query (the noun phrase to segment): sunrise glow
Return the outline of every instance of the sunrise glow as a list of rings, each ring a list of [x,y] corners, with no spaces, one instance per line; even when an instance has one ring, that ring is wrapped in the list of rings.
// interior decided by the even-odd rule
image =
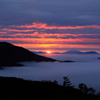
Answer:
[[[61,3],[54,2],[48,1],[50,3],[43,4],[46,2],[38,2],[41,0],[26,0],[16,1],[16,0],[8,5],[7,2],[4,3],[4,0],[1,0],[2,4],[6,7],[1,7],[2,10],[0,18],[1,23],[0,24],[0,42],[8,42],[13,44],[19,46],[23,47],[31,51],[39,51],[44,52],[48,54],[56,52],[60,52],[64,51],[65,52],[68,50],[73,49],[91,51],[95,51],[100,52],[100,24],[98,20],[99,20],[99,10],[95,8],[99,8],[99,0],[95,0],[97,4],[94,4],[94,1],[92,1],[93,5],[97,7],[91,7],[91,11],[85,4],[85,2],[88,2],[87,0],[83,2],[80,2],[73,0],[77,4],[72,6],[72,4],[69,0],[64,2],[60,1]],[[15,3],[14,6],[16,3],[24,5],[23,4],[28,5],[24,7],[20,6],[16,6],[16,8],[17,9],[13,8],[12,4]],[[66,2],[68,3],[69,7],[69,9],[67,9],[65,3]],[[84,13],[85,14],[81,14],[82,10],[79,10],[81,6]],[[8,11],[9,11],[14,14],[13,15],[9,14]],[[51,8],[53,3],[55,9]],[[76,9],[76,13],[71,9]],[[42,6],[36,6],[38,5],[36,4],[40,5]],[[58,13],[53,13],[57,11]],[[15,9],[16,11],[11,10]],[[67,10],[66,12],[65,7]],[[21,11],[18,10],[20,9]],[[89,12],[91,13],[86,13]]]
[[[41,0],[25,0],[0,0],[0,78],[4,82],[0,81],[0,86],[1,86],[0,90],[4,92],[0,96],[0,98],[8,99],[9,100],[12,96],[13,100],[24,98],[31,98],[35,100],[41,100],[46,98],[46,100],[50,99],[65,100],[67,99],[72,100],[75,98],[79,99],[100,100],[100,78],[97,76],[100,76],[100,0]],[[13,80],[13,84],[11,86],[5,84],[9,81],[9,85]],[[16,90],[12,91],[12,88],[16,88]],[[19,90],[22,95],[18,94]],[[22,82],[23,86],[18,82]],[[13,76],[15,78],[10,78]],[[70,83],[71,80],[72,86]],[[6,85],[6,89],[4,86]],[[17,84],[17,89],[16,87]]]
[[[50,54],[52,52],[50,51],[46,51],[46,53]]]

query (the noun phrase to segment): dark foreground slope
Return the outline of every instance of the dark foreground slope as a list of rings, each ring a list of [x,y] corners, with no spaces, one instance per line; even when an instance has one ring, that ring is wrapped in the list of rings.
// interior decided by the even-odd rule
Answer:
[[[18,66],[22,65],[15,62],[29,61],[56,61],[56,60],[46,57],[35,54],[28,50],[24,48],[12,45],[12,44],[5,42],[0,42],[0,66]]]
[[[38,81],[27,81],[22,79],[14,78],[0,77],[0,100],[100,100],[100,96],[92,95],[85,94],[83,93],[79,90],[74,88],[64,87],[54,83],[55,82],[45,81],[40,82]]]

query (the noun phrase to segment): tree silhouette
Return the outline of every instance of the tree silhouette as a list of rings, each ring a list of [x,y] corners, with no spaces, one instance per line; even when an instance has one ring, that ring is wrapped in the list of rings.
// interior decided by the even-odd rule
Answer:
[[[86,85],[82,83],[80,85],[79,83],[79,88],[83,93],[87,94],[88,93],[88,89]]]
[[[86,94],[90,94],[95,95],[93,94],[97,91],[91,87],[89,89],[85,84],[81,83],[80,85],[79,83],[79,88],[82,92]]]
[[[100,90],[97,94],[97,96],[100,96]]]
[[[72,85],[69,79],[69,78],[64,76],[63,79],[64,79],[63,84],[64,87],[75,87],[70,85]]]
[[[53,82],[54,84],[58,84],[58,83],[55,79]]]
[[[97,91],[91,87],[91,88],[88,89],[88,94],[90,94],[95,95],[93,94]]]

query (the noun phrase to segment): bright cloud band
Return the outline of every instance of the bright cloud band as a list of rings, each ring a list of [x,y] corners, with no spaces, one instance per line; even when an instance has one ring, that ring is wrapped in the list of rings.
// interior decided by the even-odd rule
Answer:
[[[31,25],[25,24],[27,25],[11,25],[6,27],[2,26],[0,29],[0,41],[6,41],[15,44],[20,45],[27,48],[58,48],[58,49],[61,48],[93,48],[100,49],[100,33],[93,33],[92,31],[88,33],[82,33],[78,32],[74,33],[74,30],[73,32],[69,31],[67,32],[68,29],[72,30],[78,29],[76,30],[80,30],[81,29],[86,31],[87,29],[91,28],[96,30],[100,29],[100,25],[92,25],[76,26],[60,26],[52,25],[48,25],[45,23],[32,23]],[[45,31],[49,29],[51,32],[47,32]],[[54,29],[55,29],[55,32],[52,32]],[[63,32],[63,30],[66,30],[66,33],[65,31]],[[33,44],[34,46],[34,47],[32,46]],[[56,31],[57,28],[57,33]],[[62,31],[60,31],[61,29]]]
[[[91,25],[77,26],[57,26],[51,25],[53,26],[48,25],[45,23],[32,23],[32,25],[27,25],[29,24],[23,25],[18,25],[20,26],[16,25],[10,25],[9,27],[23,28],[31,28],[44,29],[78,29],[87,28],[91,28],[100,29],[100,25]]]

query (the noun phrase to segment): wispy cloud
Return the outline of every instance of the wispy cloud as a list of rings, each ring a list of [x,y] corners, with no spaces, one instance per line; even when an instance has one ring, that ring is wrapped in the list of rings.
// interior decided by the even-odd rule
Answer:
[[[23,30],[14,29],[6,28],[2,28],[4,29],[0,29],[2,31],[15,32],[27,32],[38,31],[36,30],[32,30],[34,29],[28,30],[29,29]]]
[[[41,0],[0,0],[0,41],[5,41],[22,46],[30,48],[34,48],[36,51],[36,48],[40,49],[45,48],[45,49],[50,48],[60,49],[69,48],[78,48],[78,47],[83,49],[88,48],[89,50],[89,47],[92,48],[100,49],[100,6],[99,8],[100,0],[52,0],[42,0],[42,3]]]
[[[32,25],[27,25],[29,24],[25,25],[10,25],[9,27],[23,28],[31,28],[44,29],[80,29],[89,28],[100,29],[100,25],[91,25],[77,26],[58,26],[52,25],[48,25],[45,23],[32,23]]]
[[[51,38],[56,39],[61,38],[59,39],[64,39],[73,38],[71,39],[78,38],[93,38],[91,39],[98,38],[96,39],[100,38],[100,34],[75,34],[65,33],[59,34],[61,33],[47,33],[43,32],[39,33],[40,32],[27,33],[29,34],[25,33],[21,33],[9,34],[6,32],[0,32],[1,33],[0,36],[3,36],[1,37],[6,36],[13,38],[19,38],[17,37],[22,38]],[[16,32],[16,31],[15,30],[15,32]],[[7,34],[4,34],[5,33]]]
[[[21,41],[29,43],[38,44],[76,44],[74,43],[79,44],[97,44],[95,43],[100,44],[100,39],[94,39],[86,38],[82,38],[70,39],[72,38],[66,39],[60,39],[46,38],[33,38],[35,39],[31,38],[0,38],[0,40],[12,40]],[[20,42],[19,41],[19,43],[20,43]]]
[[[87,44],[91,49],[93,45],[93,47],[98,49],[99,47],[96,45],[100,45],[100,34],[98,33],[91,33],[90,28],[93,30],[98,30],[100,29],[100,25],[91,25],[75,26],[63,26],[51,25],[44,23],[33,23],[29,25],[28,24],[24,25],[10,25],[4,28],[1,27],[0,31],[0,41],[7,41],[16,44],[23,44],[22,46],[29,48],[33,48],[31,47],[33,43],[35,45],[34,49],[37,48],[65,48],[66,45],[66,48],[75,48],[79,46],[81,47],[79,48],[89,48],[85,45]],[[71,30],[87,30],[88,28],[90,32],[88,33],[84,33],[84,34],[80,32],[76,33],[72,33]],[[49,30],[51,30],[51,32],[45,32]],[[63,30],[66,30],[66,32],[64,31],[63,33]],[[70,30],[68,33],[67,30]],[[53,30],[56,32],[52,32]]]
[[[0,32],[0,35],[4,33],[8,33],[6,32]]]

